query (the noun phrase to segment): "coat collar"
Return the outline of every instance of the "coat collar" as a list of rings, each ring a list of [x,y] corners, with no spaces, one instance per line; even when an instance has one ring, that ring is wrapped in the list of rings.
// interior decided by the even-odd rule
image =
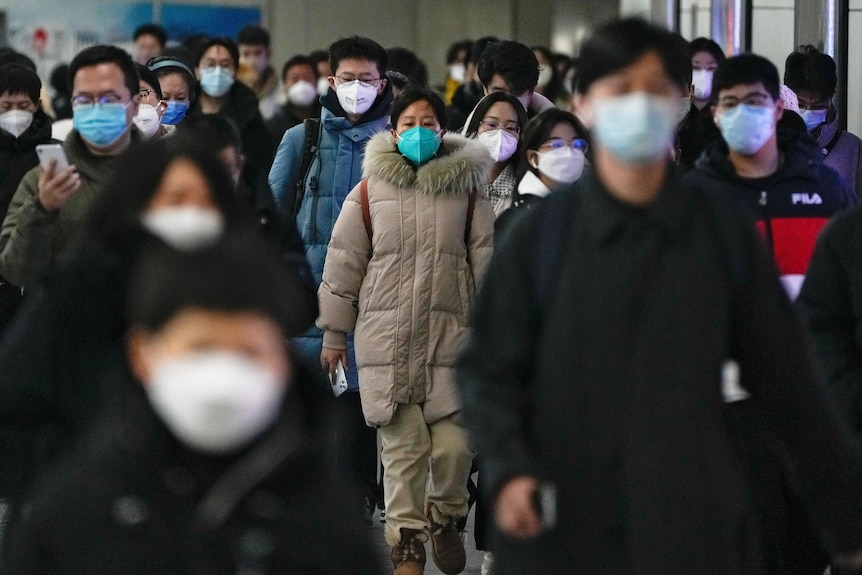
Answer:
[[[583,221],[590,235],[600,244],[608,243],[626,227],[637,221],[648,227],[658,227],[669,233],[675,232],[685,219],[686,206],[690,200],[681,187],[673,169],[669,166],[667,175],[654,203],[644,207],[633,207],[624,204],[615,199],[599,180],[594,171],[586,172],[573,191],[564,193],[573,193],[581,195]]]
[[[381,132],[372,137],[367,144],[363,166],[363,178],[376,177],[398,188],[416,188],[419,192],[430,195],[456,195],[475,190],[485,190],[487,174],[491,167],[492,159],[485,148],[478,142],[454,135],[445,135],[436,157],[424,165],[416,168],[404,158],[398,150],[395,140],[390,132]]]

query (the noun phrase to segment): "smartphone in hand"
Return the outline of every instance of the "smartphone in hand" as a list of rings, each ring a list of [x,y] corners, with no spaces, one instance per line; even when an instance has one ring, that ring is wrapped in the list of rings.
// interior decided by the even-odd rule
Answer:
[[[345,369],[341,360],[339,360],[336,366],[334,377],[330,374],[330,382],[333,393],[336,398],[347,390],[348,386]]]
[[[62,144],[42,144],[36,146],[36,150],[40,165],[43,170],[47,170],[51,160],[56,160],[54,171],[55,174],[69,166],[69,163],[63,149]]]

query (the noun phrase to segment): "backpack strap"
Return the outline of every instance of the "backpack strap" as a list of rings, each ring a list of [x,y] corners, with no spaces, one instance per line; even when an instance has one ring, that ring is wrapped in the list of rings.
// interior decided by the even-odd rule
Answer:
[[[293,217],[298,213],[305,193],[305,185],[308,173],[315,156],[317,155],[320,130],[320,122],[319,118],[309,118],[303,121],[305,132],[303,148],[299,171],[296,179],[294,183],[294,203],[292,213]],[[312,187],[316,190],[316,181],[312,183]]]
[[[373,231],[370,213],[370,209],[368,195],[368,179],[366,178],[360,181],[360,199],[363,221],[368,238],[370,243],[373,235]]]
[[[465,247],[469,248],[469,241],[472,225],[473,214],[475,206],[477,193],[474,188],[469,194],[464,237]]]

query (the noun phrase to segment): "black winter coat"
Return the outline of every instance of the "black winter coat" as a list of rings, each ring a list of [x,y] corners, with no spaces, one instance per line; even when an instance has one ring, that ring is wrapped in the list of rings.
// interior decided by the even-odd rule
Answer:
[[[818,241],[798,301],[808,323],[816,351],[828,385],[843,415],[858,437],[862,439],[862,208],[856,208],[837,217],[825,228]]]
[[[212,456],[194,452],[179,443],[156,416],[140,388],[129,385],[114,386],[128,390],[124,406],[107,416],[75,453],[71,453],[44,484],[36,489],[25,518],[11,532],[0,573],[7,575],[29,575],[71,573],[228,575],[235,573],[317,575],[376,575],[381,573],[369,532],[329,466],[324,447],[329,401],[314,391],[326,391],[324,384],[314,381],[308,369],[300,368],[285,400],[284,413],[276,425],[235,456]]]
[[[27,172],[38,164],[38,160],[35,149],[37,145],[52,142],[51,132],[52,120],[40,108],[34,115],[32,125],[17,138],[4,131],[0,131],[0,224],[6,215],[11,200],[22,178]],[[0,335],[17,309],[21,298],[21,288],[7,283],[0,276]]]
[[[733,205],[682,184],[671,175],[652,207],[637,210],[618,204],[594,177],[586,174],[573,191],[552,195],[529,211],[497,248],[477,303],[473,335],[458,362],[464,409],[481,457],[480,474],[492,495],[510,478],[524,474],[551,481],[557,488],[557,527],[533,541],[514,541],[498,534],[494,548],[496,575],[568,572],[615,575],[641,573],[766,574],[758,513],[739,453],[734,449],[724,421],[721,373],[726,359],[737,361],[743,382],[785,447],[832,550],[862,548],[862,483],[857,457],[815,374],[803,334],[759,239]],[[555,213],[569,225],[551,238],[550,232]],[[550,275],[541,262],[548,250],[553,253]]]

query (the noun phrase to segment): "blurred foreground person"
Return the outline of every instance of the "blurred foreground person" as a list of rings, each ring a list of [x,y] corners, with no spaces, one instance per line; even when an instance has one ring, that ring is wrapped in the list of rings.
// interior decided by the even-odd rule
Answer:
[[[257,574],[377,574],[376,553],[357,510],[349,513],[347,497],[329,466],[321,438],[328,428],[326,385],[315,380],[320,377],[293,358],[285,341],[308,327],[316,315],[315,306],[304,306],[306,288],[282,262],[276,248],[258,238],[228,234],[218,243],[190,254],[157,244],[144,253],[131,280],[127,312],[130,326],[125,352],[130,374],[112,374],[138,385],[113,384],[122,401],[95,426],[91,435],[35,491],[22,522],[13,529],[1,573],[11,574],[86,573],[141,574],[160,573]]]
[[[667,149],[674,137],[684,59],[672,34],[635,18],[606,24],[582,49],[577,102],[594,136],[594,172],[586,174],[573,191],[552,194],[528,213],[499,245],[477,302],[473,336],[458,363],[466,417],[482,457],[480,473],[495,501],[495,575],[570,572],[617,575],[638,573],[763,574],[776,572],[766,559],[760,515],[740,456],[725,425],[722,389],[722,366],[732,358],[769,426],[786,448],[786,456],[829,550],[844,563],[862,564],[862,486],[859,459],[815,375],[801,330],[757,234],[733,205],[692,186],[683,186],[672,168]]]
[[[174,137],[136,149],[120,158],[116,175],[91,210],[83,239],[38,282],[34,283],[0,345],[0,447],[0,498],[19,502],[39,475],[89,428],[102,409],[117,396],[117,388],[106,385],[104,376],[121,363],[121,348],[126,327],[122,311],[130,271],[145,244],[163,242],[178,249],[193,250],[214,241],[228,228],[253,225],[233,191],[232,181],[219,159],[205,148],[168,146]],[[314,293],[310,288],[308,300],[314,305]],[[306,266],[303,259],[296,266]]]

